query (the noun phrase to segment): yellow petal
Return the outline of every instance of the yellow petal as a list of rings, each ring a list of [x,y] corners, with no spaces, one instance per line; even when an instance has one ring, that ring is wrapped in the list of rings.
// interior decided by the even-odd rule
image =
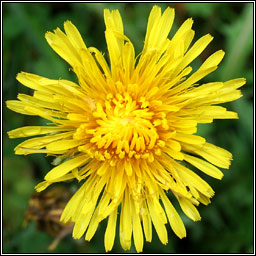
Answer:
[[[208,197],[203,194],[199,192],[199,196],[198,201],[205,205],[207,205],[211,202],[209,198],[210,197]]]
[[[130,77],[132,76],[132,72],[134,68],[135,62],[135,54],[133,45],[129,42],[126,42],[123,49],[123,64],[125,75],[125,81],[129,82]]]
[[[181,146],[180,143],[174,140],[169,140],[167,144],[167,146],[171,148],[176,151],[180,151],[181,150]]]
[[[48,120],[52,121],[53,123],[62,124],[67,124],[66,118],[66,114],[63,112],[56,111],[42,108],[37,106],[35,107],[26,103],[24,103],[24,111],[25,111],[30,115],[37,115]],[[70,121],[68,124],[70,125]],[[56,117],[58,118],[53,118]]]
[[[176,133],[175,138],[176,140],[190,144],[203,144],[205,143],[205,139],[202,137],[196,135],[186,134]]]
[[[173,45],[179,42],[180,40],[180,39],[184,38],[184,34],[185,34],[189,31],[191,31],[191,28],[193,24],[193,20],[190,18],[186,20],[179,28],[173,37],[171,41],[171,42]]]
[[[28,87],[35,90],[39,90],[45,92],[51,92],[50,90],[44,87],[40,84],[40,81],[46,78],[43,78],[37,75],[29,73],[23,72],[19,73],[18,73],[16,78],[19,82]],[[49,79],[48,79],[46,80],[53,81]]]
[[[151,218],[149,213],[148,208],[144,200],[143,205],[143,209],[142,207],[143,211],[142,217],[143,223],[143,227],[145,235],[145,238],[147,242],[151,242],[152,240],[152,227]]]
[[[184,158],[183,153],[182,153],[171,148],[168,148],[166,147],[162,150],[165,152],[170,156],[175,159],[178,160],[183,160]]]
[[[68,160],[65,162],[56,167],[55,167],[45,176],[45,180],[50,181],[60,177],[64,175],[75,168],[80,166],[84,164],[88,161],[89,158],[88,155],[82,154],[78,154],[80,155],[76,156],[72,159]]]
[[[108,80],[108,81],[112,80],[112,79],[109,67],[102,53],[97,49],[93,47],[89,47],[88,50],[91,52],[89,53],[93,53],[98,63],[102,69]],[[111,86],[110,87],[111,89]]]
[[[97,207],[92,217],[87,231],[85,236],[85,240],[90,241],[94,235],[97,229],[99,223],[98,214],[99,207]]]
[[[223,174],[218,168],[203,160],[189,155],[184,154],[184,160],[188,162],[196,167],[208,175],[213,177],[217,179],[222,179],[223,175]]]
[[[186,185],[193,186],[199,191],[203,194],[209,197],[212,197],[214,194],[214,192],[207,182],[206,182],[196,174],[189,169],[182,165],[171,159],[170,160],[177,171],[179,176],[184,183]]]
[[[77,51],[71,43],[69,39],[66,35],[66,34],[62,32],[58,27],[54,32],[55,33],[49,32],[45,33],[45,37],[48,43],[57,54],[58,54],[66,61],[72,66],[77,66],[81,65],[81,59]]]
[[[132,219],[130,197],[129,199],[130,196],[126,189],[124,194],[124,198],[122,204],[121,214],[120,219],[120,227],[119,231],[120,241],[121,245],[124,250],[129,250],[131,245],[132,225]]]
[[[74,178],[74,175],[72,174],[67,174],[61,177],[51,181],[52,182],[44,181],[38,184],[35,188],[37,192],[40,192],[44,190],[53,183],[65,181],[70,180]]]
[[[116,208],[109,217],[107,227],[105,233],[104,241],[105,247],[106,252],[111,251],[114,243],[116,230],[117,211],[117,208]]]
[[[200,214],[199,213],[195,206],[187,199],[183,197],[179,197],[179,195],[177,198],[181,207],[183,211],[188,217],[194,221],[198,221],[201,220]]]
[[[157,213],[153,203],[152,199],[148,198],[147,200],[150,214],[153,224],[156,230],[158,236],[160,240],[163,244],[167,244],[168,242],[168,238],[166,228],[163,222],[162,222],[160,217]]]
[[[106,162],[103,162],[98,170],[97,169],[97,174],[101,176],[102,176],[107,172],[109,167],[109,163],[105,161]]]
[[[72,139],[70,140],[63,140],[57,141],[50,143],[46,146],[46,150],[47,149],[51,151],[52,149],[52,151],[65,150],[70,149],[78,146],[82,144],[83,142],[80,140],[76,140]]]
[[[37,192],[40,192],[44,190],[50,185],[51,185],[51,183],[47,181],[42,181],[44,182],[39,183],[35,188]]]
[[[132,230],[132,216],[131,201],[130,196],[128,191],[126,189],[125,194],[122,209],[123,215],[122,213],[123,221],[123,233],[124,239],[125,241],[129,241],[131,240]]]
[[[220,62],[224,56],[224,52],[221,50],[219,51],[218,51],[213,54],[208,58],[206,60],[196,72],[194,73],[187,79],[176,87],[177,88],[172,89],[171,94],[173,95],[178,92],[188,88],[195,83],[204,77],[216,70],[218,66],[217,66]],[[210,36],[208,36],[208,39],[206,36],[206,42],[209,42],[210,38]],[[183,65],[179,65],[178,68],[179,71],[179,68],[183,69]]]
[[[208,34],[202,37],[194,43],[194,44],[186,54],[183,59],[182,63],[180,64],[179,69],[181,70],[187,66],[189,64],[197,57],[198,57],[207,46],[212,40],[214,38],[210,35]]]
[[[213,66],[207,69],[200,69],[198,70],[194,73],[188,78],[185,81],[178,85],[170,91],[171,95],[174,95],[181,91],[182,91],[190,87],[195,83],[197,82],[204,77],[211,73],[217,69],[217,66]]]
[[[224,82],[224,86],[225,88],[229,88],[230,90],[230,88],[235,89],[239,88],[245,84],[246,83],[246,79],[244,78],[239,78],[237,79],[233,79],[226,82]]]
[[[105,8],[104,13],[104,18],[106,26],[106,28],[105,35],[110,59],[112,76],[114,80],[118,80],[119,70],[121,69],[122,65],[122,52],[123,48],[124,40],[121,36],[118,36],[118,34],[123,35],[123,25],[122,20],[120,14],[118,10],[115,10],[111,12]]]
[[[182,97],[190,98],[193,97],[199,97],[208,96],[208,94],[213,93],[219,91],[219,89],[223,87],[224,85],[224,83],[220,82],[212,82],[214,83],[209,83],[201,85],[192,89],[192,90],[181,96]]]
[[[143,248],[144,241],[142,229],[141,224],[140,217],[138,213],[136,212],[135,207],[133,202],[132,216],[133,224],[132,223],[133,231],[133,235],[135,247],[137,252],[142,252]]]
[[[94,207],[91,207],[85,215],[81,215],[76,221],[73,229],[73,233],[72,235],[74,239],[80,239],[82,235],[83,235],[87,228],[91,219],[92,215],[94,211]]]
[[[32,113],[26,110],[25,109],[26,105],[27,106],[29,105],[25,103],[17,100],[8,100],[10,101],[6,101],[7,108],[11,109],[13,111],[21,114],[30,115],[37,115],[36,113]]]
[[[56,114],[54,115],[61,118],[65,118],[66,114],[62,113],[61,111],[62,109],[59,103],[54,102],[46,101],[41,100],[32,96],[31,96],[24,94],[18,94],[17,98],[22,101],[25,105],[30,106],[37,106],[43,108],[58,110],[58,113],[57,111],[53,112]]]
[[[224,88],[222,89],[218,92],[219,96],[218,95],[212,100],[214,103],[215,104],[223,103],[233,101],[242,97],[243,96],[241,92],[242,91],[236,90],[228,90]]]
[[[81,35],[77,29],[70,21],[66,21],[64,24],[64,28],[68,38],[71,43],[76,49],[76,50],[85,49],[86,49],[86,46],[81,36]]]
[[[226,150],[209,143],[206,143],[202,145],[189,145],[184,143],[183,145],[182,143],[182,148],[186,151],[199,155],[206,159],[206,160],[219,167],[226,169],[228,169],[231,163],[232,158],[232,154]]]
[[[123,34],[123,25],[121,16],[118,10],[114,10],[110,12],[110,10],[106,9],[104,9],[104,19],[106,27],[106,29],[109,29],[117,32],[121,34]]]
[[[67,204],[64,209],[61,216],[60,221],[64,222],[64,223],[68,222],[71,217],[72,219],[72,217],[76,211],[77,207],[80,203],[84,194],[85,190],[86,182],[85,182],[72,197]]]
[[[40,137],[29,139],[19,144],[15,149],[16,150],[20,149],[21,148],[35,149],[39,149],[44,147],[49,143],[53,142],[57,140],[61,140],[72,136],[72,132],[62,132],[64,133],[59,133],[57,134]]]
[[[172,26],[174,18],[174,9],[169,7],[165,10],[163,14],[161,16],[161,8],[157,6],[154,6],[151,12],[149,17],[147,29],[144,46],[144,50],[142,51],[145,51],[156,48],[162,50],[161,48],[166,40]]]
[[[214,53],[206,59],[199,69],[200,70],[211,68],[211,67],[216,66],[220,63],[223,58],[225,54],[226,53],[222,50],[220,50]]]
[[[163,202],[168,219],[171,226],[171,227],[176,235],[180,238],[182,238],[186,237],[186,230],[182,220],[173,206],[170,201],[167,197],[164,191],[160,190],[160,194],[162,202]]]
[[[125,170],[128,176],[131,176],[133,171],[131,163],[129,160],[125,160]]]

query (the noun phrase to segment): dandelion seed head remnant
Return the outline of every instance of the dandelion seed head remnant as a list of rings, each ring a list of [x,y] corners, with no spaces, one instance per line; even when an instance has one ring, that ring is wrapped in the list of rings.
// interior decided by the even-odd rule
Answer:
[[[70,81],[49,79],[32,74],[22,72],[17,75],[18,82],[34,90],[33,96],[18,94],[18,100],[7,101],[8,108],[21,114],[41,116],[51,122],[48,126],[29,126],[16,129],[8,132],[10,138],[44,135],[24,141],[15,148],[15,154],[44,153],[55,156],[63,161],[45,175],[45,180],[36,186],[36,191],[41,191],[54,183],[75,179],[82,183],[63,211],[61,220],[74,222],[73,237],[77,239],[85,234],[85,239],[89,241],[94,235],[100,222],[108,217],[104,240],[106,252],[113,248],[116,231],[116,222],[119,217],[119,234],[121,246],[126,250],[131,248],[132,235],[136,250],[140,253],[143,249],[144,240],[151,242],[153,225],[160,240],[165,245],[168,241],[166,226],[168,222],[176,235],[180,238],[186,237],[186,230],[182,221],[167,195],[169,190],[171,200],[177,199],[182,210],[189,218],[195,221],[200,220],[200,215],[196,207],[201,203],[207,205],[214,193],[210,186],[187,166],[193,166],[214,178],[221,179],[223,174],[218,167],[229,169],[232,156],[228,151],[206,142],[205,138],[195,135],[198,123],[210,123],[215,119],[237,119],[238,115],[217,104],[232,101],[242,96],[238,88],[245,84],[245,79],[241,78],[223,82],[215,82],[198,85],[203,77],[216,70],[224,55],[222,50],[217,51],[205,60],[198,70],[191,74],[192,69],[189,65],[207,46],[214,39],[208,34],[200,38],[190,47],[194,34],[192,27],[193,19],[186,19],[171,40],[167,38],[174,19],[174,9],[168,8],[162,14],[160,7],[154,6],[149,17],[143,50],[136,60],[133,44],[124,34],[122,20],[118,11],[104,10],[106,29],[105,34],[110,62],[110,68],[102,53],[93,47],[87,47],[75,26],[69,21],[64,23],[65,34],[58,28],[53,32],[46,32],[46,39],[50,46],[65,60],[70,64],[78,79],[78,84]]]

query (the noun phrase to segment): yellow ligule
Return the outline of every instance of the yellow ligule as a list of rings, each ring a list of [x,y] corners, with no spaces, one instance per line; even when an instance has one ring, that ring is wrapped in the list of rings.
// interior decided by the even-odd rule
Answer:
[[[207,183],[201,178],[196,174],[187,168],[176,162],[172,160],[172,162],[174,166],[177,170],[179,176],[184,183],[186,185],[193,186],[199,191],[203,194],[209,197],[212,197],[214,194],[214,192],[208,183]]]
[[[117,208],[116,208],[109,217],[107,227],[105,233],[104,241],[106,252],[111,251],[114,243],[116,230],[117,211]]]
[[[44,134],[53,133],[57,132],[70,130],[70,128],[61,127],[51,126],[53,127],[47,126],[25,126],[27,127],[23,127],[12,130],[8,132],[8,133],[9,138],[14,138],[27,137],[31,136],[40,135]]]
[[[179,215],[167,197],[164,191],[162,190],[160,190],[160,196],[165,208],[166,213],[170,224],[175,234],[180,238],[186,237],[186,230],[182,220],[181,219]]]
[[[46,146],[46,150],[47,149],[51,151],[52,149],[52,151],[65,150],[70,149],[78,146],[82,143],[83,143],[82,141],[78,140],[70,139],[72,140],[62,140],[50,143]]]
[[[76,212],[76,209],[82,199],[82,198],[84,194],[84,190],[86,182],[79,188],[79,189],[72,197],[67,204],[62,213],[60,220],[65,223],[70,220],[75,212]]]
[[[66,21],[64,24],[64,28],[68,38],[71,43],[76,49],[77,50],[82,49],[86,49],[86,46],[79,32],[75,26],[69,21]]]
[[[223,174],[218,168],[203,160],[186,154],[184,154],[184,160],[188,162],[196,167],[207,174],[208,175],[213,177],[217,179],[222,179],[223,175]]]
[[[147,198],[147,201],[150,214],[152,221],[157,233],[160,240],[163,244],[167,244],[168,242],[168,238],[166,228],[164,224],[161,220],[160,216],[158,215],[154,206],[154,204],[151,198]]]
[[[55,167],[45,176],[45,180],[50,181],[65,175],[67,173],[75,168],[80,166],[84,164],[88,161],[89,157],[87,155],[83,154],[79,154],[79,155],[74,157],[74,158],[67,161]]]
[[[131,206],[130,202],[129,195],[126,190],[122,204],[121,214],[120,219],[120,228],[119,232],[120,240],[121,245],[124,250],[129,250],[131,245],[132,226],[131,217],[132,219],[131,210]]]
[[[145,238],[147,242],[151,242],[152,238],[152,227],[151,218],[149,213],[148,208],[145,201],[143,199],[143,209],[142,207],[143,211],[142,216],[143,226],[145,237]]]
[[[137,252],[142,252],[144,241],[143,234],[142,230],[140,217],[138,213],[137,214],[135,207],[134,202],[133,200],[132,207],[132,221],[133,235],[135,247]]]
[[[187,199],[186,198],[177,196],[177,198],[181,207],[183,211],[188,217],[194,221],[198,221],[201,220],[200,214],[199,213],[195,206]]]
[[[205,139],[202,137],[196,135],[186,134],[176,133],[175,138],[175,139],[179,141],[188,143],[189,144],[203,144],[205,143]]]
[[[209,34],[202,37],[194,43],[194,44],[186,54],[183,59],[180,65],[179,64],[179,69],[181,70],[189,64],[197,57],[201,54],[201,53],[207,46],[212,40],[214,38]]]

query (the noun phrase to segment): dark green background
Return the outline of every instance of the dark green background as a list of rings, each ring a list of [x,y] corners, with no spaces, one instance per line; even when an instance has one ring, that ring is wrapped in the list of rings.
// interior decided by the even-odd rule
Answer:
[[[193,27],[196,32],[195,39],[205,34],[209,33],[214,36],[214,40],[193,64],[196,69],[206,57],[217,50],[222,49],[226,52],[225,58],[216,71],[202,81],[224,81],[234,78],[243,77],[247,78],[247,83],[242,89],[244,97],[234,102],[225,104],[229,109],[238,112],[240,120],[215,120],[213,124],[200,125],[198,133],[206,137],[208,141],[225,148],[234,154],[230,170],[224,170],[225,176],[221,182],[202,175],[217,193],[209,206],[199,206],[202,218],[200,222],[195,223],[183,215],[179,207],[177,208],[183,219],[187,229],[187,238],[182,240],[176,237],[168,226],[169,242],[166,246],[161,244],[154,230],[153,243],[145,243],[144,253],[246,253],[253,252],[253,87],[253,3],[192,3],[186,4],[169,4],[176,9],[175,23],[171,32],[171,36],[187,17],[193,17],[194,21]],[[148,16],[153,4],[149,3],[14,3],[3,3],[3,101],[16,99],[17,93],[31,93],[28,89],[18,83],[15,79],[16,74],[21,71],[29,72],[55,79],[61,78],[76,81],[74,74],[69,70],[69,66],[49,47],[44,37],[45,31],[51,31],[57,27],[63,28],[64,21],[69,20],[75,24],[81,33],[87,45],[96,47],[107,55],[104,33],[103,8],[118,9],[122,15],[126,34],[134,43],[137,54],[142,50]],[[48,253],[47,248],[54,238],[38,230],[32,222],[25,228],[23,224],[25,211],[35,186],[51,168],[51,159],[41,155],[17,156],[13,154],[13,148],[24,139],[9,140],[5,132],[26,125],[42,125],[46,122],[38,117],[26,116],[7,110],[4,103],[3,110],[3,226],[3,253]],[[85,242],[83,238],[78,241],[73,240],[70,236],[66,237],[53,252],[58,253],[104,253],[103,232],[103,225],[98,228],[95,236],[90,243]],[[112,253],[123,253],[117,236]],[[164,10],[168,4],[159,4]],[[130,252],[136,252],[133,246]]]

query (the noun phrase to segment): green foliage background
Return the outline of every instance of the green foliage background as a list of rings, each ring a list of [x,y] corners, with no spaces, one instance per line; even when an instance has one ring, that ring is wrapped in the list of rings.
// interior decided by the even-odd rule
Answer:
[[[193,67],[197,68],[207,56],[219,49],[224,49],[226,55],[218,70],[207,77],[204,81],[224,81],[234,78],[243,77],[247,78],[247,83],[242,89],[244,97],[234,102],[225,105],[231,110],[238,112],[240,120],[215,120],[213,124],[200,125],[198,133],[207,138],[207,140],[232,152],[234,158],[230,170],[224,170],[225,175],[222,181],[217,181],[212,178],[203,176],[213,188],[216,193],[210,205],[198,207],[203,219],[195,224],[182,214],[179,207],[178,211],[182,217],[187,229],[187,238],[179,240],[168,226],[169,242],[166,246],[161,244],[154,231],[152,243],[145,243],[144,253],[246,253],[253,252],[253,52],[253,3],[164,3],[160,4],[164,10],[168,5],[176,8],[176,14],[175,23],[171,32],[171,36],[187,17],[193,17],[194,21],[193,27],[196,32],[194,41],[203,35],[209,33],[214,36],[214,40],[197,60],[193,61]],[[63,28],[64,21],[71,20],[78,28],[88,46],[94,46],[107,54],[104,32],[103,8],[119,9],[123,18],[126,35],[134,42],[137,55],[141,51],[146,30],[147,18],[154,3],[3,3],[3,101],[15,99],[18,93],[31,93],[28,89],[18,83],[15,79],[16,74],[21,71],[33,73],[55,79],[62,78],[77,81],[73,73],[69,70],[69,66],[49,47],[44,37],[45,31],[51,31],[57,27]],[[18,156],[13,153],[14,147],[24,139],[9,140],[5,132],[26,125],[42,125],[46,122],[37,117],[20,115],[9,110],[3,105],[3,112],[3,253],[48,253],[47,248],[54,238],[41,231],[37,230],[36,225],[32,222],[25,228],[23,224],[25,211],[35,186],[51,168],[51,160],[41,155]],[[73,240],[70,235],[60,242],[54,253],[104,253],[103,231],[104,224],[99,226],[95,236],[89,244],[82,238],[78,241]],[[112,253],[123,253],[117,237]],[[130,253],[135,252],[133,245]]]

